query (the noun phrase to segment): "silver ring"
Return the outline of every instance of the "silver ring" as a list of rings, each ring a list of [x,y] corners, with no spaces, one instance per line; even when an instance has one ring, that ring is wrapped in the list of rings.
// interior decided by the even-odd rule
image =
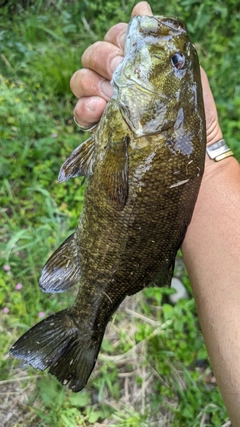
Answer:
[[[74,115],[73,118],[73,119],[75,123],[80,129],[82,131],[89,131],[89,132],[93,130],[97,127],[98,123],[98,122],[94,124],[93,125],[88,127],[84,127],[80,125],[79,124],[76,119]]]
[[[220,140],[206,147],[206,149],[207,153],[210,158],[211,159],[217,162],[222,160],[230,156],[232,156],[234,155],[232,151],[226,144],[224,139],[220,139]]]

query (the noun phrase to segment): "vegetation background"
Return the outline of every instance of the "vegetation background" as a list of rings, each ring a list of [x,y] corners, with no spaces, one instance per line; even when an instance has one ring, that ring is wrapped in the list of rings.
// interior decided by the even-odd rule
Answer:
[[[70,305],[76,294],[76,289],[61,295],[43,295],[38,288],[38,280],[41,269],[48,257],[77,225],[84,197],[84,187],[79,179],[59,185],[57,179],[59,168],[68,155],[87,136],[79,132],[72,120],[72,111],[76,101],[69,88],[70,77],[81,65],[80,56],[88,45],[103,38],[110,26],[121,21],[128,21],[135,1],[129,0],[67,0],[28,0],[24,1],[0,0],[0,180],[1,213],[0,232],[0,306],[1,312],[0,335],[0,425],[5,427],[30,426],[52,427],[101,426],[137,427],[154,426],[186,427],[209,426],[231,426],[213,376],[199,326],[196,310],[187,274],[180,255],[177,261],[175,275],[184,282],[190,297],[173,305],[169,302],[169,290],[149,289],[125,301],[108,327],[97,366],[85,390],[73,395],[47,374],[24,368],[15,360],[7,356],[9,348],[19,336],[43,317]],[[181,17],[187,24],[191,37],[198,50],[201,63],[207,72],[217,104],[222,128],[225,139],[240,160],[240,83],[239,79],[240,61],[240,2],[233,0],[169,0],[165,2],[149,0],[154,13]]]

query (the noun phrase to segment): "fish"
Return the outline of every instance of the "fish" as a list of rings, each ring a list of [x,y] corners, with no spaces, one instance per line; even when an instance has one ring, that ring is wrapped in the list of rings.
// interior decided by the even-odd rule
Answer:
[[[49,370],[63,385],[67,385],[75,393],[84,388],[94,368],[108,322],[123,300],[150,286],[170,286],[177,252],[181,245],[192,217],[199,190],[204,169],[206,138],[206,129],[199,60],[196,50],[189,38],[187,27],[181,19],[161,16],[136,16],[129,22],[123,60],[112,76],[113,94],[100,121],[87,140],[78,146],[61,167],[59,175],[60,183],[79,176],[86,178],[86,184],[83,207],[77,229],[52,255],[43,268],[39,283],[42,292],[57,293],[66,291],[74,285],[79,284],[78,296],[72,306],[51,315],[22,335],[10,349],[10,354],[39,370]]]

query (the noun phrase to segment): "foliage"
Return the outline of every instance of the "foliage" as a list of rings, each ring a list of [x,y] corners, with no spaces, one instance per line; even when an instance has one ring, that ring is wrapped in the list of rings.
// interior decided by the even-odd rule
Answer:
[[[117,0],[109,1],[42,0],[17,2],[6,0],[0,3],[0,149],[1,209],[0,240],[0,306],[2,311],[0,347],[1,359],[1,391],[9,398],[0,407],[0,418],[8,420],[10,406],[13,414],[5,426],[74,426],[103,425],[128,427],[163,426],[221,426],[228,418],[212,374],[197,318],[195,304],[191,296],[190,284],[183,266],[179,275],[188,289],[190,298],[173,306],[169,303],[169,290],[149,289],[125,302],[109,326],[102,347],[100,359],[86,390],[74,396],[46,374],[39,374],[32,370],[23,371],[15,360],[6,357],[8,349],[18,336],[42,317],[70,305],[75,296],[76,289],[60,296],[47,296],[38,289],[39,273],[49,255],[76,227],[84,196],[84,186],[79,178],[61,185],[57,183],[58,170],[67,156],[87,135],[81,135],[73,124],[72,111],[75,101],[69,90],[69,80],[74,71],[80,67],[80,57],[86,47],[104,36],[109,27],[120,21],[128,21],[134,1]],[[151,0],[154,13],[178,16],[186,21],[191,37],[198,49],[201,62],[208,74],[217,103],[220,121],[225,138],[240,160],[239,136],[240,124],[240,88],[238,74],[240,66],[239,43],[239,2],[234,1],[192,0],[171,0],[160,5],[157,0]]]

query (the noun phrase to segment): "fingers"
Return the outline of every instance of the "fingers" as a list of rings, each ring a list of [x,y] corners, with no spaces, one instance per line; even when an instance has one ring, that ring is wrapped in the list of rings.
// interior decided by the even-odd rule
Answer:
[[[124,50],[126,32],[127,28],[127,24],[125,23],[119,23],[112,27],[107,33],[104,39],[106,41],[113,44],[123,50]],[[150,16],[152,15],[152,11],[148,3],[146,2],[139,2],[134,8],[132,12],[132,17],[136,15],[145,15]]]
[[[89,47],[82,56],[82,64],[84,68],[78,71],[73,75],[70,83],[71,89],[75,95],[79,99],[74,110],[74,114],[78,123],[82,126],[89,126],[99,121],[109,99],[111,98],[113,91],[110,81],[115,70],[118,64],[122,61],[124,52],[125,36],[127,28],[127,24],[123,23],[119,23],[111,28],[107,33],[103,42],[97,42]],[[139,15],[152,15],[151,9],[147,2],[140,2],[133,8],[132,16]]]
[[[93,70],[85,69],[86,68],[76,71],[71,79],[70,84],[71,89],[74,94],[77,98],[95,96],[99,96],[108,101],[112,95],[113,88],[108,80],[104,78]]]
[[[107,33],[104,39],[106,41],[113,44],[123,50],[124,50],[126,32],[127,28],[127,24],[125,23],[119,23],[112,27]],[[139,2],[134,8],[131,15],[132,17],[136,15],[145,15],[150,16],[152,15],[152,11],[150,5],[146,2]]]
[[[72,77],[70,83],[71,88],[76,97],[79,98],[74,110],[74,114],[77,121],[81,126],[87,127],[94,123],[98,122],[106,106],[107,102],[112,95],[113,89],[109,81],[103,78],[98,74],[91,70],[86,69],[82,69],[77,71]]]
[[[88,126],[100,120],[100,118],[106,106],[108,100],[111,98],[113,91],[110,80],[114,71],[123,58],[123,50],[110,42],[104,41],[106,42],[98,42],[88,48],[84,53],[82,57],[82,63],[85,68],[77,71],[72,77],[70,83],[71,89],[76,97],[80,98],[74,110],[74,114],[78,123],[82,126]],[[118,43],[117,31],[114,31],[108,35],[109,40],[113,39],[115,43]]]
[[[137,3],[133,9],[131,17],[132,16],[141,15],[152,16],[153,14],[150,6],[147,2],[143,1],[144,2],[139,2],[138,5]]]
[[[104,42],[98,42],[88,48],[84,53],[82,57],[82,63],[85,68],[77,71],[72,77],[70,83],[71,90],[79,100],[74,110],[74,114],[78,123],[82,126],[89,126],[95,122],[99,121],[109,99],[111,98],[113,91],[110,81],[117,66],[123,59],[123,51],[127,24],[118,24],[111,28],[106,35]]]
[[[93,97],[88,97],[80,98],[77,103],[74,110],[74,115],[79,125],[83,126],[84,127],[90,127],[92,124],[97,123],[100,119],[106,107],[107,103],[102,97],[96,96],[91,96]]]
[[[117,65],[120,63],[123,58],[123,50],[109,42],[97,42],[92,45],[83,53],[82,58],[82,63],[83,67],[93,70],[99,74],[103,77],[109,80],[111,79],[113,71],[115,70]]]
[[[122,50],[124,52],[125,38],[127,28],[127,24],[125,23],[119,23],[110,28],[110,29],[106,34],[104,40],[116,46]]]

